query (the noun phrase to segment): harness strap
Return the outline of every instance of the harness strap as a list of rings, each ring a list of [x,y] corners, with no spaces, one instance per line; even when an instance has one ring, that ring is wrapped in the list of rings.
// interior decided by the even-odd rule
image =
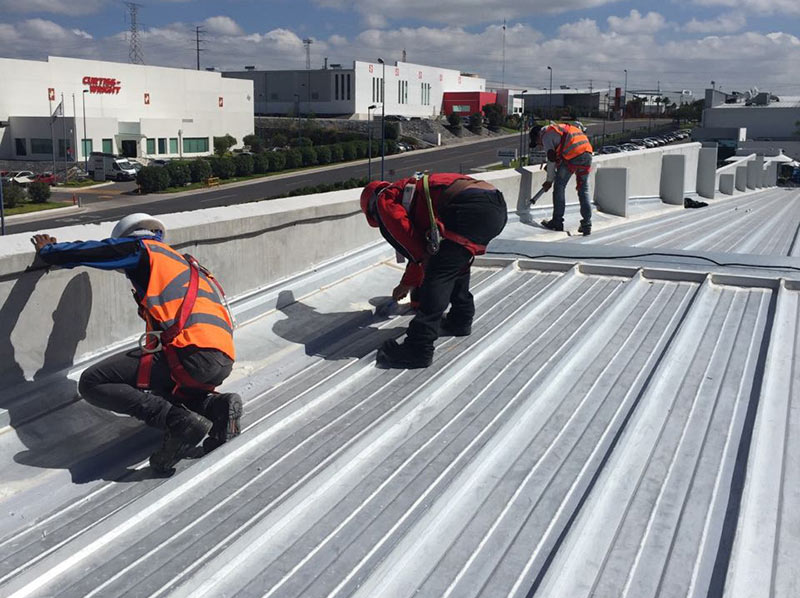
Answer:
[[[171,343],[183,329],[192,312],[198,294],[200,265],[193,256],[187,254],[183,256],[188,262],[190,270],[190,280],[176,320],[171,326],[159,334],[149,334],[140,357],[137,375],[137,389],[150,389],[150,383],[153,359],[153,354],[158,351],[159,347],[163,350],[169,366],[171,377],[176,384],[172,394],[179,396],[185,396],[183,389],[188,388],[209,391],[214,391],[214,386],[199,383],[190,376],[181,363],[174,348]],[[153,332],[156,328],[151,317],[146,312],[147,332]]]
[[[430,193],[429,174],[423,175],[423,187],[427,204],[429,218],[430,220],[430,228],[426,236],[427,244],[426,248],[429,254],[434,255],[438,253],[441,241],[441,237],[439,227],[434,214],[432,197]]]

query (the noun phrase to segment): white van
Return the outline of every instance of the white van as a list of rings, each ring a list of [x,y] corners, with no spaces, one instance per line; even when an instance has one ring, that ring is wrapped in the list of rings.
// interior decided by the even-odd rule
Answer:
[[[119,181],[134,180],[137,172],[135,168],[126,158],[115,156],[114,154],[98,152],[92,152],[89,157],[87,169],[89,176],[96,180],[100,180],[111,179]]]

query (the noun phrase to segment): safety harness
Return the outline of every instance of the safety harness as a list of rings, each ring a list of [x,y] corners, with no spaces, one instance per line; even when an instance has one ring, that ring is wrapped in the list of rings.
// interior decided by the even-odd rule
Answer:
[[[137,375],[137,389],[150,389],[153,359],[156,352],[163,351],[168,364],[171,376],[175,384],[172,394],[180,398],[187,398],[186,390],[212,392],[216,386],[201,383],[192,378],[183,366],[172,343],[184,328],[193,310],[198,295],[200,271],[216,286],[233,325],[236,324],[221,285],[206,268],[201,265],[192,255],[184,254],[190,270],[190,279],[176,319],[166,330],[159,330],[159,323],[144,309],[140,307],[140,312],[146,323],[146,330],[139,339],[141,353]]]

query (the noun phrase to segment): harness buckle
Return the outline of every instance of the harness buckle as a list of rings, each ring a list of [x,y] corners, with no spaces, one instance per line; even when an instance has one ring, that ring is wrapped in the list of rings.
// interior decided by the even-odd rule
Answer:
[[[142,352],[146,354],[150,354],[155,353],[161,351],[163,347],[161,341],[162,331],[153,330],[155,331],[147,331],[142,334],[139,339],[139,347]],[[156,346],[152,348],[147,347],[148,339],[149,336],[154,336],[157,342]]]

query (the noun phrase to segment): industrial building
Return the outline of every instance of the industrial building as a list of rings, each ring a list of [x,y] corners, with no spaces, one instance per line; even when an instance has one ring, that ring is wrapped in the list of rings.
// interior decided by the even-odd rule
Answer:
[[[134,157],[177,157],[207,155],[213,152],[213,136],[233,135],[240,144],[244,136],[253,132],[253,86],[251,82],[223,78],[220,73],[50,56],[47,61],[0,59],[0,159],[38,160],[65,159],[83,160],[92,150]]]
[[[705,96],[705,107],[702,117],[702,126],[693,130],[692,135],[694,140],[716,142],[722,147],[727,147],[740,153],[758,152],[767,155],[777,155],[782,151],[791,158],[800,159],[800,107],[800,97],[777,96],[768,92],[761,92],[755,89],[742,93],[736,92],[727,93],[714,89],[707,89]]]
[[[441,113],[445,92],[486,92],[486,82],[482,78],[456,70],[397,61],[393,64],[354,61],[351,69],[337,64],[321,69],[266,71],[247,66],[245,70],[222,72],[224,79],[245,79],[253,82],[255,113],[259,115],[310,115],[332,117],[336,116],[367,119],[371,113],[370,106],[380,114],[383,99],[382,85],[385,81],[385,114],[409,117],[435,117]]]

